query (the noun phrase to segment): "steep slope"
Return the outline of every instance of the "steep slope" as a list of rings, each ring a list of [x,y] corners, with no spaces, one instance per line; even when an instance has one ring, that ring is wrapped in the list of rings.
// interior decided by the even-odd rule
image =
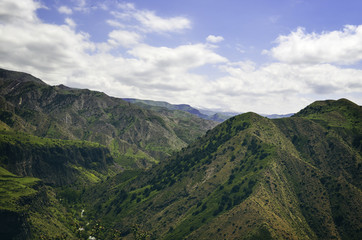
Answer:
[[[76,140],[61,140],[36,137],[28,134],[10,131],[0,131],[0,153],[1,151],[0,163],[2,167],[15,174],[21,176],[35,177],[43,180],[46,184],[54,186],[62,186],[70,184],[87,184],[96,182],[109,175],[109,166],[113,164],[113,160],[108,149],[104,146],[94,143]]]
[[[217,124],[211,121],[201,120],[193,116],[169,117],[165,114],[160,114],[130,104],[120,99],[110,97],[103,93],[81,89],[74,89],[63,86],[50,86],[28,74],[9,71],[0,69],[0,119],[14,130],[22,131],[42,137],[84,140],[100,143],[108,147],[116,161],[126,168],[141,167],[148,167],[153,163],[163,159],[175,151],[181,149]],[[180,120],[184,124],[179,124]],[[189,127],[193,131],[188,131]]]
[[[339,239],[361,239],[362,217],[361,165],[362,161],[360,147],[358,141],[361,131],[360,122],[361,107],[344,100],[331,102],[312,114],[306,114],[307,109],[316,104],[312,104],[294,117],[282,119],[271,120],[252,113],[243,114],[230,119],[211,130],[201,139],[141,176],[128,172],[118,176],[86,193],[85,199],[93,199],[88,204],[89,209],[94,209],[92,215],[97,216],[107,225],[120,229],[127,239],[134,228],[143,234],[148,234],[157,239]],[[330,115],[339,117],[331,119]]]
[[[74,230],[75,222],[71,215],[63,205],[55,197],[55,193],[53,189],[47,186],[39,179],[31,177],[22,177],[15,175],[0,167],[0,190],[1,194],[0,203],[0,233],[1,239],[76,239],[76,235]]]
[[[81,191],[90,185],[101,181],[114,174],[110,168],[114,163],[107,148],[97,143],[75,140],[66,140],[43,138],[24,133],[12,131],[6,124],[0,121],[0,175],[0,239],[76,239],[80,236],[78,220],[73,210],[80,211],[76,204]]]

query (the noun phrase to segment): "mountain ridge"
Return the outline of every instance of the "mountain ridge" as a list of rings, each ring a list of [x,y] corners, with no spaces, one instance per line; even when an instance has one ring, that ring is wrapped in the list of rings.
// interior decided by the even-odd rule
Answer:
[[[362,196],[361,185],[361,169],[362,159],[359,145],[353,145],[354,140],[343,137],[346,126],[342,123],[342,129],[324,125],[319,121],[311,120],[309,115],[272,120],[253,113],[246,113],[229,119],[208,132],[201,139],[154,168],[144,175],[127,180],[124,184],[118,185],[117,190],[122,189],[122,198],[111,196],[109,201],[94,203],[101,209],[107,209],[104,218],[114,226],[125,232],[129,223],[139,224],[155,238],[166,239],[218,239],[222,238],[233,239],[359,239],[361,235],[361,222],[362,206],[359,200]],[[331,111],[335,115],[341,114],[338,108]],[[361,112],[361,108],[355,104],[351,107]],[[361,128],[357,127],[355,136],[359,136]],[[96,215],[103,216],[102,211],[97,211]],[[342,104],[347,110],[352,106]]]
[[[100,239],[362,239],[362,233],[362,143],[362,107],[346,99],[317,101],[309,105],[291,117],[276,119],[270,119],[251,112],[232,117],[220,124],[193,118],[190,113],[153,106],[153,111],[139,107],[99,92],[82,89],[71,89],[65,86],[49,86],[38,80],[31,81],[32,76],[0,70],[0,146],[2,154],[0,158],[0,179],[1,183],[0,214],[2,218],[0,234],[9,238],[37,239],[46,238],[87,239],[91,236]],[[20,224],[20,227],[6,228],[11,224]],[[112,168],[121,163],[122,171]],[[198,127],[204,124],[208,125],[203,130]]]
[[[144,100],[132,98],[122,98],[126,101],[137,105],[144,108],[154,110],[159,110],[159,108],[166,108],[170,110],[177,110],[187,112],[204,119],[219,122],[223,122],[228,119],[234,116],[238,115],[243,113],[231,112],[224,112],[216,111],[208,109],[198,109],[191,106],[187,104],[171,104],[164,101]],[[289,114],[261,114],[262,116],[267,117],[272,119],[277,118],[283,118],[293,116],[293,112]]]
[[[69,88],[65,86],[50,86],[28,74],[21,73],[4,70],[0,70],[0,94],[1,120],[16,130],[22,131],[42,137],[94,141],[109,147],[115,159],[126,167],[137,167],[146,168],[175,151],[185,146],[201,135],[207,130],[216,125],[216,123],[197,118],[192,115],[182,114],[175,115],[171,112],[158,113],[135,106],[120,99],[110,97],[103,93],[82,89]]]

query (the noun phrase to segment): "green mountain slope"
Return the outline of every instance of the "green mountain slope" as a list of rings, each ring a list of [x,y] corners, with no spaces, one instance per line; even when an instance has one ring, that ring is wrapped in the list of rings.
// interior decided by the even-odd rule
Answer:
[[[81,192],[91,185],[103,181],[108,177],[114,174],[110,168],[114,164],[108,148],[97,143],[77,140],[66,140],[43,138],[7,129],[5,124],[0,121],[0,125],[4,130],[0,130],[0,239],[78,239],[85,232],[79,230],[81,225],[85,227],[85,223],[80,225],[81,218],[79,218],[80,206],[78,205]]]
[[[190,114],[177,116],[168,113],[160,114],[128,103],[120,99],[110,97],[103,93],[81,89],[74,89],[63,86],[50,86],[28,74],[9,71],[0,69],[0,119],[14,130],[21,131],[38,136],[58,139],[85,140],[105,145],[109,148],[116,162],[125,168],[146,168],[185,146],[204,134],[207,130],[215,126],[215,122],[200,119]]]
[[[219,125],[197,141],[146,173],[138,176],[134,173],[124,173],[86,192],[84,197],[93,216],[99,218],[105,225],[117,228],[122,231],[126,239],[132,239],[132,229],[157,239],[358,239],[362,238],[362,206],[361,171],[362,159],[359,139],[362,131],[360,123],[361,107],[343,99],[338,101],[317,102],[309,106],[293,117],[289,118],[270,120],[253,113],[247,113],[234,117]],[[317,104],[323,107],[309,112]]]
[[[76,239],[76,224],[71,214],[59,201],[55,196],[55,192],[52,188],[47,186],[39,179],[31,177],[23,177],[14,175],[0,166],[0,233],[1,239]]]
[[[0,131],[0,150],[1,154],[0,161],[1,166],[5,168],[9,171],[17,175],[27,177],[34,177],[42,179],[46,184],[54,186],[62,186],[70,184],[85,184],[97,182],[109,175],[109,166],[113,164],[113,160],[108,149],[104,146],[97,143],[75,140],[65,140],[42,138],[23,133],[8,131]]]
[[[83,207],[79,197],[91,184],[101,184],[108,178],[125,169],[146,168],[157,162],[162,161],[174,152],[192,142],[214,126],[215,122],[200,119],[188,113],[163,110],[158,113],[135,106],[120,99],[110,97],[102,93],[86,90],[69,88],[62,85],[53,87],[28,74],[4,70],[0,69],[0,214],[0,239],[86,239],[90,236],[100,237],[102,226],[92,219],[85,222],[80,213]],[[108,227],[102,236],[111,239],[119,239],[119,232]],[[140,174],[141,170],[134,173]]]

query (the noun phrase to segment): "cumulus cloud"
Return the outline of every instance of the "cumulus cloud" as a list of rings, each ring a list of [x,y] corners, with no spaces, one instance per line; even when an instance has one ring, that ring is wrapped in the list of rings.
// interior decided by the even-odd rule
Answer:
[[[214,81],[210,87],[209,92],[209,96],[216,96],[232,106],[237,106],[238,109],[247,109],[261,113],[281,113],[287,109],[292,112],[296,112],[311,102],[319,98],[336,98],[332,96],[347,96],[362,91],[362,70],[350,68],[342,68],[329,64],[301,65],[282,63],[272,63],[257,67],[255,63],[247,61],[245,62],[229,63],[221,67],[221,70],[227,73],[227,75]],[[231,99],[236,102],[231,103]]]
[[[70,86],[94,89],[118,97],[130,97],[168,101],[174,103],[188,103],[196,106],[238,111],[253,111],[261,113],[282,113],[297,111],[311,102],[318,99],[352,96],[351,100],[362,100],[360,96],[362,89],[362,70],[339,66],[332,63],[357,62],[360,47],[354,44],[360,33],[360,27],[350,27],[350,30],[337,31],[335,39],[350,39],[349,47],[354,47],[354,52],[348,57],[344,46],[340,52],[335,49],[331,49],[336,60],[326,62],[327,54],[321,45],[319,60],[311,61],[305,56],[313,54],[312,49],[303,54],[303,50],[315,47],[323,38],[330,39],[333,32],[317,34],[313,37],[301,30],[297,37],[291,37],[298,32],[279,37],[279,45],[268,52],[281,61],[260,66],[252,61],[233,62],[215,52],[212,44],[220,40],[220,36],[210,35],[207,43],[184,44],[172,47],[158,47],[147,44],[147,37],[150,31],[160,33],[170,33],[190,27],[189,19],[187,24],[176,23],[180,17],[162,18],[152,12],[137,9],[134,4],[121,4],[117,10],[117,19],[107,20],[113,28],[108,34],[108,39],[99,43],[92,42],[88,34],[77,30],[75,22],[68,17],[63,25],[47,24],[36,17],[36,10],[41,7],[38,3],[28,0],[19,1],[3,0],[0,3],[0,67],[31,73],[50,84],[65,84]],[[296,49],[287,48],[288,43],[295,44]],[[86,8],[85,1],[79,1],[78,5]],[[135,23],[140,28],[132,28],[129,23]],[[174,23],[163,23],[168,19],[174,19]],[[136,14],[152,17],[144,17],[144,22]],[[288,57],[282,58],[282,48]],[[149,28],[148,32],[144,29]]]
[[[227,61],[227,59],[215,53],[205,45],[201,44],[195,44],[193,45],[182,45],[175,48],[161,47],[155,47],[144,45],[132,49],[129,53],[138,58],[146,61],[156,65],[162,66],[163,68],[174,67],[178,68],[181,67],[185,70],[202,66],[206,64],[218,63]]]
[[[218,43],[224,40],[225,39],[221,36],[209,35],[206,39],[207,42],[214,43]]]
[[[224,63],[228,60],[213,52],[212,48],[204,44],[197,44],[183,45],[172,48],[168,47],[155,47],[141,42],[143,38],[140,34],[122,29],[117,29],[110,32],[108,36],[108,41],[101,43],[93,43],[86,33],[76,31],[74,21],[69,18],[66,19],[66,24],[62,25],[47,24],[40,21],[35,14],[36,6],[29,10],[27,4],[19,5],[19,10],[22,10],[25,14],[16,18],[10,16],[5,24],[0,24],[0,67],[27,72],[37,76],[50,84],[68,84],[72,86],[84,87],[104,91],[114,96],[152,98],[157,99],[171,97],[177,95],[180,101],[186,99],[192,89],[197,89],[206,84],[206,78],[191,71],[195,68],[210,64]],[[129,48],[126,57],[119,54],[109,52],[110,48],[119,46]],[[5,0],[11,5],[11,0]],[[18,12],[13,12],[15,16]]]
[[[362,25],[356,26],[346,25],[343,30],[319,33],[306,33],[305,29],[300,28],[286,36],[280,36],[275,42],[279,45],[264,53],[268,53],[276,59],[283,62],[295,64],[316,64],[329,63],[345,65],[359,63],[362,59]]]
[[[70,15],[73,13],[72,9],[66,6],[62,6],[58,8],[58,12],[63,14]]]
[[[0,1],[0,20],[4,23],[19,21],[28,21],[33,22],[37,20],[36,12],[35,11],[41,7],[40,3],[30,0],[17,1],[13,1],[3,0],[5,1]]]
[[[342,69],[338,67],[329,64],[307,65],[294,65],[283,63],[273,63],[257,68],[253,62],[243,62],[235,64],[229,64],[222,67],[222,70],[228,73],[227,80],[236,86],[231,90],[246,92],[257,94],[265,94],[283,92],[297,92],[305,94],[344,92],[362,91],[362,84],[358,84],[362,81],[362,70],[358,70],[350,68],[346,68]],[[221,79],[215,83],[220,84],[221,90],[225,79]]]
[[[94,50],[94,44],[89,41],[89,36],[84,33],[75,33],[73,29],[68,25],[54,25],[42,23],[36,16],[35,12],[40,6],[29,0],[16,1],[18,11],[10,11],[7,13],[15,15],[7,18],[7,22],[0,24],[0,63],[3,67],[25,71],[37,74],[41,77],[64,70],[79,69],[86,62],[87,52]],[[2,1],[3,6],[12,7],[15,1],[7,1]],[[71,19],[67,19],[67,24],[73,25],[74,23]],[[18,16],[19,11],[23,13],[23,16]],[[56,76],[64,80],[65,76]]]

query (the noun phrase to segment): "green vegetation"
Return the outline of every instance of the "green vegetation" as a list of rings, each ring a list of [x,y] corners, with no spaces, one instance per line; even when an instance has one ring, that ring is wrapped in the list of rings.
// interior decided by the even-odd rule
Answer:
[[[98,182],[102,179],[108,176],[107,169],[109,164],[113,162],[108,150],[99,144],[85,141],[73,140],[65,140],[44,138],[38,137],[24,133],[11,131],[0,131],[0,149],[2,153],[0,157],[0,162],[1,166],[11,170],[15,173],[21,175],[28,175],[40,178],[46,183],[57,185],[70,184],[86,184]],[[29,169],[22,167],[27,165]]]
[[[359,200],[361,196],[360,181],[361,152],[353,144],[353,140],[345,137],[350,125],[339,124],[338,128],[330,127],[307,116],[270,120],[252,113],[247,113],[230,119],[216,127],[194,143],[173,155],[167,162],[162,162],[144,174],[127,178],[116,184],[112,178],[105,182],[98,190],[94,188],[87,196],[98,200],[95,204],[86,200],[88,207],[96,209],[96,214],[110,227],[118,227],[125,234],[131,235],[132,225],[138,224],[152,237],[159,239],[208,239],[263,239],[298,238],[302,239],[333,238],[360,239],[360,214],[353,214],[352,209],[360,213],[362,209]],[[98,197],[103,192],[108,192],[104,199]],[[355,124],[356,134],[361,129]]]
[[[119,99],[110,97],[103,93],[82,89],[74,89],[63,86],[52,87],[29,75],[8,71],[1,69],[0,72],[2,77],[0,85],[3,96],[0,109],[0,129],[4,126],[10,126],[14,131],[25,132],[40,137],[68,140],[83,140],[98,143],[108,147],[116,161],[122,168],[139,168],[144,169],[150,167],[159,161],[163,161],[174,152],[179,150],[199,137],[217,124],[214,122],[205,120],[188,113],[163,109],[159,111],[147,110]],[[11,91],[12,87],[17,86]]]
[[[315,102],[290,118],[270,120],[253,113],[247,113],[231,118],[212,129],[213,123],[193,118],[190,114],[177,110],[170,111],[158,106],[143,109],[97,92],[67,88],[63,86],[50,87],[25,75],[26,82],[19,81],[19,86],[1,99],[0,138],[0,230],[7,239],[88,239],[90,235],[100,239],[327,239],[362,239],[361,223],[362,209],[362,182],[361,107],[345,99]],[[10,73],[4,71],[0,80],[1,89],[8,89],[13,83],[3,77]]]
[[[20,143],[26,146],[35,147],[45,147],[43,146],[54,148],[58,147],[61,148],[81,147],[90,148],[94,148],[105,147],[97,143],[87,141],[73,140],[64,140],[48,138],[39,137],[21,132],[11,131],[0,131],[0,145],[5,143],[14,145]]]
[[[5,168],[0,167],[0,209],[14,211],[20,211],[24,210],[24,206],[19,205],[19,200],[24,197],[28,197],[33,195],[38,192],[32,187],[40,181],[39,179],[30,177],[19,177],[9,172]]]

